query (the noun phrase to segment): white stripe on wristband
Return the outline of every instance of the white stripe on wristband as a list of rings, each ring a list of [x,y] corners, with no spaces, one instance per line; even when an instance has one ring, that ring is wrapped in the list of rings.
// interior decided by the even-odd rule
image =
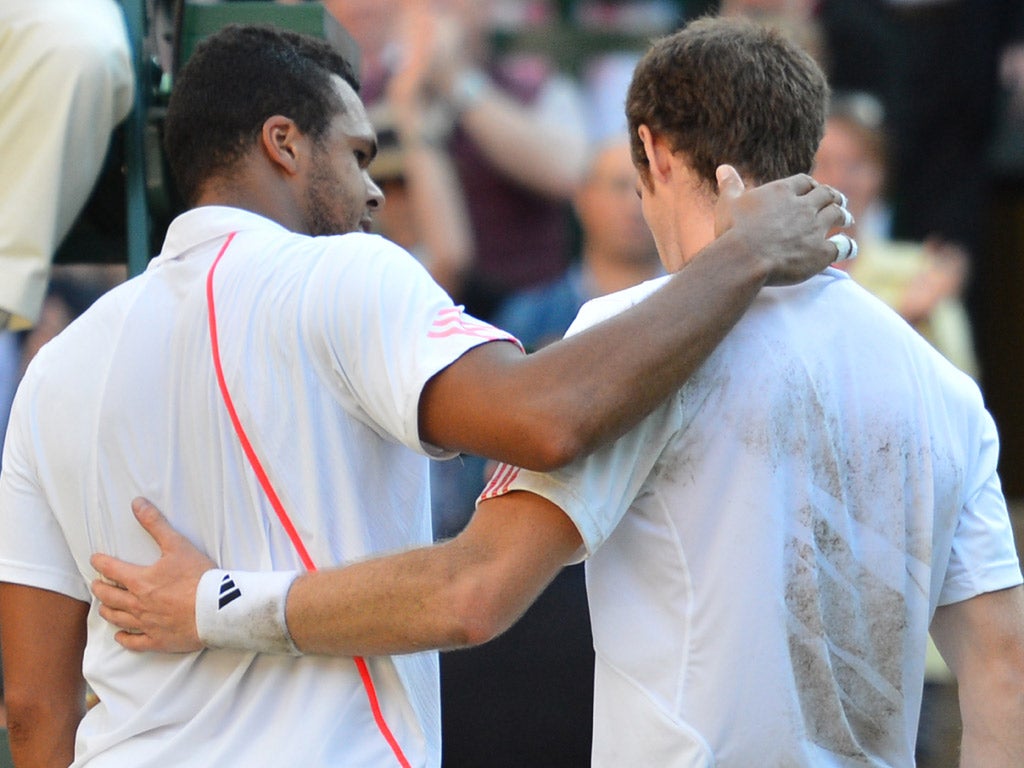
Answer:
[[[199,583],[196,598],[196,624],[199,637],[206,647],[250,651],[274,654],[301,655],[288,632],[285,614],[287,594],[300,571],[274,572],[253,572],[212,569],[204,574]]]

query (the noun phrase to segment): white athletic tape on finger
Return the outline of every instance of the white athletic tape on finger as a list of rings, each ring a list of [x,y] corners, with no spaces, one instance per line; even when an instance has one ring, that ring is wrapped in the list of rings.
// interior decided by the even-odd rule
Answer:
[[[844,206],[841,209],[844,215],[844,223],[840,226],[847,227],[854,223],[854,218],[851,212]]]
[[[250,572],[213,569],[203,575],[198,586],[196,598],[196,627],[200,639],[207,647],[301,656],[288,631],[285,615],[285,608],[288,592],[299,572]]]
[[[846,209],[848,205],[848,199],[846,195],[840,191],[833,188],[834,191],[841,197],[839,205],[843,208]]]
[[[857,243],[854,239],[843,233],[839,233],[828,238],[837,248],[838,254],[834,261],[838,262],[855,258],[858,252],[858,247]]]

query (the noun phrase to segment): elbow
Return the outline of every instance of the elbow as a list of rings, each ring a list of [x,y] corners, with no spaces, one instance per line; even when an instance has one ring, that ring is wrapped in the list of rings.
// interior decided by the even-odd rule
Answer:
[[[560,149],[560,163],[550,166],[556,170],[551,180],[552,188],[560,199],[571,200],[578,194],[587,174],[589,158],[588,141],[584,135],[571,142],[560,141],[558,145]]]
[[[531,158],[521,158],[523,162],[508,169],[509,175],[517,179],[527,188],[552,200],[570,202],[578,192],[584,180],[587,168],[587,146],[585,141],[577,146],[568,146],[560,138],[557,143],[559,150],[558,154],[539,153]]]
[[[6,711],[7,727],[13,740],[19,733],[27,733],[32,731],[35,724],[43,721],[47,716],[47,702],[39,696],[37,692],[29,690],[22,690],[8,685],[4,692],[3,703]]]
[[[542,164],[529,180],[532,187],[539,193],[555,201],[571,201],[577,195],[584,180],[586,167],[585,162],[585,154],[581,154],[578,159],[561,156],[557,158],[552,158],[552,162]]]
[[[1010,643],[1006,655],[1006,660],[1002,668],[1002,685],[1008,696],[1015,700],[1018,711],[1024,714],[1024,636]]]
[[[518,616],[512,593],[485,576],[464,579],[456,593],[450,596],[449,608],[452,619],[452,647],[470,647],[484,644],[499,636],[512,625]]]
[[[532,428],[529,432],[531,439],[522,461],[514,462],[519,466],[533,471],[550,472],[561,468],[584,456],[593,449],[586,430],[567,422],[561,424],[556,420],[547,420],[542,427]]]
[[[74,728],[84,714],[84,695],[81,704],[69,702],[57,702],[40,692],[28,691],[23,694],[18,691],[7,688],[4,692],[4,704],[6,708],[7,727],[12,747],[33,743],[41,733],[52,733],[56,727],[74,733]]]
[[[507,629],[510,624],[505,625],[492,614],[488,613],[478,606],[474,611],[459,617],[456,630],[452,638],[452,648],[464,648],[482,645],[494,639]]]
[[[1002,638],[992,659],[988,662],[1005,690],[1014,692],[1020,701],[1024,703],[1024,631],[1009,633]]]
[[[545,472],[551,472],[559,469],[586,455],[587,451],[583,442],[572,435],[564,439],[554,441],[547,445],[545,450],[538,454],[538,466],[527,468]]]

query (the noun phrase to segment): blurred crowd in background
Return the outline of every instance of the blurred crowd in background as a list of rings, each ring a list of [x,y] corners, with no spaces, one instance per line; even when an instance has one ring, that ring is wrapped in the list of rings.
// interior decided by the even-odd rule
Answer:
[[[1017,0],[324,0],[323,6],[359,44],[362,95],[377,130],[380,150],[370,171],[387,196],[376,228],[414,254],[459,304],[515,334],[530,351],[560,337],[584,301],[662,274],[653,241],[642,220],[622,107],[633,67],[650,40],[706,13],[745,14],[786,31],[813,53],[831,79],[833,102],[814,173],[848,195],[861,255],[848,268],[855,279],[902,315],[956,365],[983,383],[998,379],[1004,340],[1005,312],[1020,312],[998,299],[1023,256],[1024,234],[1011,226],[1024,215],[1024,5]],[[115,0],[13,0],[0,10],[0,164],[5,179],[0,198],[0,430],[20,375],[36,350],[113,285],[126,278],[118,125],[128,112],[135,72],[126,37],[104,20],[120,12]],[[506,745],[511,765],[588,765],[592,655],[581,571],[569,567],[514,630],[487,647],[446,656],[443,665],[445,757],[447,765],[481,765],[495,756],[495,742]],[[483,460],[468,456],[434,466],[435,535],[452,536],[466,523],[489,469]],[[922,724],[921,764],[945,765],[928,752],[945,727],[926,716]],[[1011,492],[1023,493],[1012,469],[1003,472]],[[560,642],[538,641],[556,627]]]

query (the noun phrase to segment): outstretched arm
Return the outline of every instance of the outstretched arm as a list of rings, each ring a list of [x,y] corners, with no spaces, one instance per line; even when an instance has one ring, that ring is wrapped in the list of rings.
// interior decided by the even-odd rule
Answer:
[[[4,695],[7,708],[10,745],[15,764],[22,768],[64,768],[73,762],[76,730],[85,710],[85,684],[82,674],[82,660],[85,644],[88,604],[51,591],[9,583],[0,583],[0,642],[2,646],[5,676]]]
[[[1024,765],[1024,587],[1019,587],[988,593],[937,609],[930,629],[936,646],[957,678],[963,727],[961,765],[973,768],[1009,768]]]
[[[297,648],[304,653],[339,655],[367,655],[405,653],[437,648],[454,648],[483,643],[504,631],[520,616],[582,544],[578,532],[562,511],[546,500],[524,491],[483,502],[464,532],[449,542],[297,577],[287,595],[287,627]],[[196,588],[203,574],[215,565],[172,529],[156,508],[141,499],[132,503],[139,520],[161,547],[162,557],[151,567],[134,566],[104,555],[93,555],[92,564],[110,582],[94,581],[93,592],[102,603],[100,615],[122,629],[115,638],[128,649],[179,652],[199,650],[202,646],[196,624]],[[260,650],[258,646],[236,644],[229,647]],[[239,643],[252,638],[239,632]]]
[[[721,235],[658,291],[633,308],[582,333],[524,357],[508,344],[488,344],[475,348],[433,378],[423,390],[420,405],[420,436],[431,444],[496,459],[539,471],[555,469],[622,435],[687,380],[735,324],[765,283],[795,283],[820,271],[837,258],[837,246],[825,238],[830,229],[850,222],[838,193],[803,174],[746,191],[733,169],[723,166],[715,228]]]
[[[505,631],[522,615],[563,566],[569,562],[582,544],[576,528],[559,508],[535,494],[520,492],[482,503],[463,532],[454,539],[435,546],[359,563],[350,567],[302,575],[296,581],[288,597],[287,621],[296,645],[302,652],[335,655],[397,653],[482,644]]]

